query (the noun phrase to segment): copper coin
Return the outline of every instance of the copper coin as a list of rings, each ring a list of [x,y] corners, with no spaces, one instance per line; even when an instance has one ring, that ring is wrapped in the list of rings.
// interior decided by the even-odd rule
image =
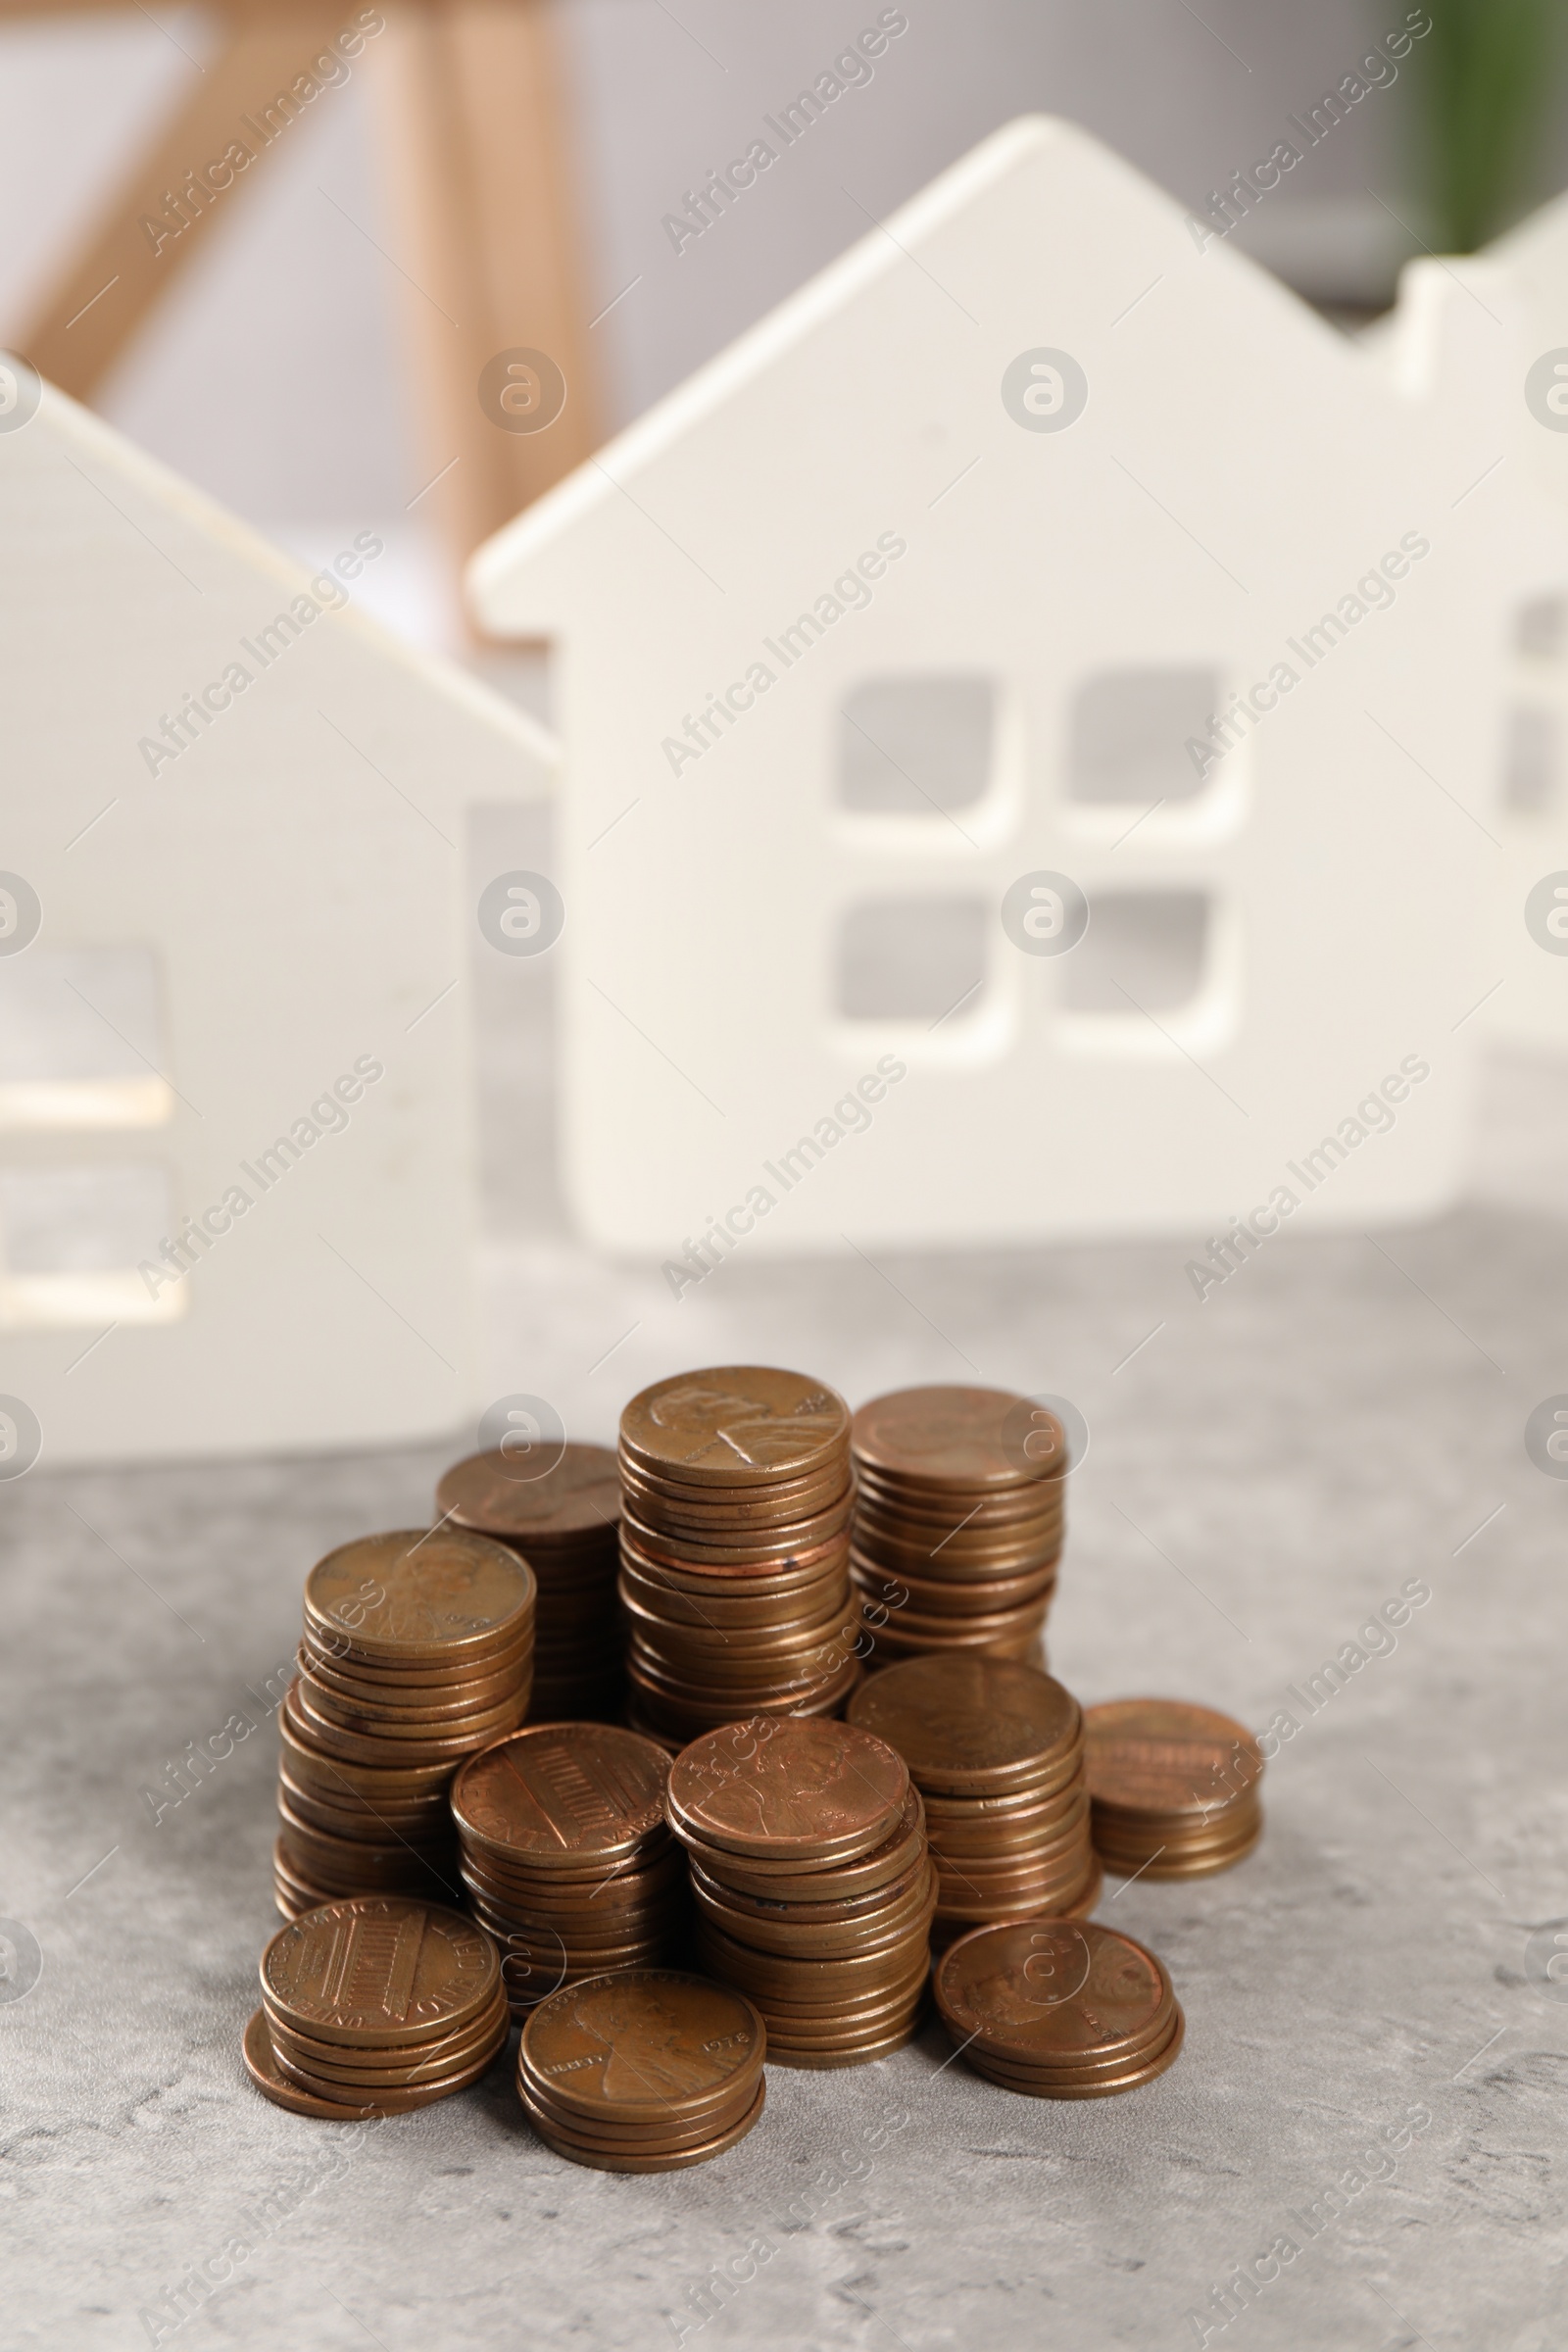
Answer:
[[[360,2103],[341,2102],[312,2095],[298,2088],[281,2071],[274,2053],[265,2012],[258,2009],[250,2019],[243,2037],[242,2054],[247,2073],[259,2090],[273,2103],[292,2112],[323,2120],[361,2122],[382,2111],[369,2098]]]
[[[859,1604],[839,1586],[826,1592],[824,1605],[813,1597],[811,1615],[772,1626],[705,1628],[683,1623],[674,1626],[634,1602],[629,1603],[629,1615],[646,1642],[664,1651],[695,1658],[769,1659],[807,1650],[836,1637],[848,1625],[859,1625]]]
[[[959,1528],[980,1533],[990,1530],[1004,1532],[1030,1523],[1062,1517],[1065,1506],[1065,1489],[1060,1480],[1029,1481],[1009,1490],[921,1489],[904,1479],[883,1477],[862,1461],[855,1461],[857,1495],[868,1506],[907,1524],[914,1533],[929,1528],[937,1535]]]
[[[773,1993],[802,2000],[889,1988],[905,1980],[926,1951],[927,1934],[924,1920],[892,1942],[866,1954],[824,1958],[783,1957],[760,1952],[749,1944],[743,1944],[700,1915],[693,1932],[695,1948],[724,1981],[743,1986],[755,1999]],[[934,1911],[934,1896],[925,1917]]]
[[[918,2030],[919,2017],[917,2011],[897,2031],[874,2042],[850,2046],[838,2051],[814,2050],[810,2046],[782,2041],[770,2051],[770,2057],[778,2064],[796,2070],[834,2070],[853,2065],[869,2064],[892,2054],[907,2043]]]
[[[1086,1711],[1085,1724],[1091,1793],[1124,1812],[1167,1818],[1194,1813],[1256,1784],[1264,1762],[1252,1737],[1241,1724],[1214,1710],[1181,1701],[1144,1698],[1102,1704]]]
[[[929,1953],[919,1948],[906,1973],[890,1986],[857,1994],[840,1992],[814,1998],[770,1994],[766,2002],[766,2014],[781,2031],[804,2038],[821,2033],[852,2031],[869,2035],[891,2029],[923,1995],[930,1969]]]
[[[923,1616],[962,1615],[975,1608],[984,1614],[1051,1596],[1056,1574],[1054,1565],[1019,1576],[999,1578],[972,1585],[956,1581],[906,1576],[887,1570],[868,1570],[859,1557],[852,1557],[851,1577],[869,1608],[876,1606],[893,1614],[909,1607]]]
[[[590,2122],[553,2098],[534,2076],[518,2079],[519,2093],[531,2117],[536,2113],[548,2129],[581,2146],[630,2154],[665,2152],[708,2144],[755,2107],[757,2091],[762,2079],[760,2069],[755,2078],[747,2078],[731,2104],[713,2114],[690,2123],[672,2123],[666,2116],[651,2122],[629,2123],[597,2118]]]
[[[737,2084],[735,2092],[723,2106],[692,2121],[671,2120],[667,2115],[649,2121],[632,2123],[600,2117],[586,2118],[553,2096],[535,2075],[518,2072],[518,2090],[528,2110],[560,2136],[581,2146],[628,2154],[667,2153],[708,2144],[753,2110],[762,2078],[760,2066]]]
[[[802,1375],[769,1367],[730,1366],[674,1375],[638,1394],[622,1411],[620,1431],[621,1449],[645,1475],[684,1484],[751,1488],[784,1478],[801,1478],[830,1461],[847,1447],[850,1425],[848,1407],[834,1391]]]
[[[422,1848],[404,1838],[392,1838],[379,1841],[343,1838],[329,1831],[321,1831],[295,1815],[280,1788],[277,1805],[286,1844],[297,1866],[308,1872],[317,1864],[327,1866],[347,1863],[372,1871],[378,1867],[403,1868],[421,1865],[429,1851],[444,1853],[450,1841],[444,1841],[442,1846]]]
[[[1029,1413],[1029,1400],[1010,1393],[975,1387],[916,1387],[892,1393],[863,1405],[854,1416],[853,1444],[856,1460],[885,1479],[896,1479],[921,1489],[956,1487],[990,1493],[1057,1475],[1067,1466],[1066,1443],[1059,1424],[1048,1413],[1035,1418],[1030,1452],[1009,1440],[1019,1415]]]
[[[375,1799],[384,1797],[390,1800],[444,1794],[455,1767],[443,1764],[395,1768],[359,1764],[335,1756],[318,1745],[295,1702],[295,1685],[290,1686],[278,1714],[281,1750],[295,1779],[329,1795],[340,1790],[346,1803],[354,1792]]]
[[[692,1740],[734,1719],[732,1700],[689,1702],[668,1697],[628,1660],[627,1676],[631,1689],[628,1704],[629,1727],[664,1740],[676,1754]],[[789,1692],[772,1702],[750,1701],[752,1714],[793,1719],[834,1716],[858,1685],[861,1672],[859,1660],[851,1658],[843,1673],[819,1689]],[[640,1720],[630,1723],[634,1713]]]
[[[890,1667],[856,1694],[849,1720],[879,1737],[903,1755],[919,1787],[948,1793],[996,1793],[1074,1751],[1081,1737],[1082,1715],[1077,1702],[1059,1683],[1025,1666],[958,1656],[932,1656]]]
[[[1027,2096],[1080,2099],[1112,2095],[1150,2082],[1167,2071],[1182,2050],[1186,2021],[1179,2008],[1168,2036],[1153,2056],[1132,2071],[1103,2078],[1032,2076],[1025,2072],[1004,2068],[989,2057],[978,2057],[976,2070],[1003,2086]],[[963,2054],[968,2058],[977,2058],[978,2045]]]
[[[403,1771],[414,1767],[446,1765],[449,1776],[468,1753],[519,1725],[526,1705],[526,1687],[508,1707],[497,1711],[496,1721],[467,1727],[464,1732],[449,1739],[359,1733],[338,1726],[318,1711],[308,1679],[300,1678],[290,1691],[290,1706],[294,1720],[318,1746],[348,1762],[383,1766],[390,1771]]]
[[[881,1889],[916,1866],[926,1847],[923,1809],[918,1791],[910,1785],[896,1823],[883,1842],[855,1860],[824,1862],[743,1857],[696,1838],[684,1840],[693,1858],[725,1886],[742,1893],[783,1899],[814,1900],[830,1894],[845,1898]]]
[[[534,1603],[536,1582],[526,1564],[510,1548],[460,1529],[398,1531],[358,1539],[331,1551],[311,1570],[305,1585],[306,1618],[324,1635],[343,1634],[358,1655],[392,1660],[451,1660],[455,1665],[510,1645]]]
[[[386,1706],[347,1696],[313,1671],[302,1671],[301,1706],[318,1719],[363,1736],[440,1740],[455,1737],[514,1706],[520,1689],[529,1678],[525,1670],[508,1675],[494,1693],[478,1701],[462,1701],[436,1707]]]
[[[525,2028],[518,2061],[524,2077],[535,2076],[554,2098],[587,2120],[690,2122],[726,2105],[761,2063],[766,2035],[754,2006],[734,1989],[680,1971],[651,1969],[592,1980],[555,1994],[535,2009]]]
[[[362,1657],[346,1640],[324,1637],[307,1621],[302,1630],[301,1648],[309,1671],[352,1685],[358,1693],[419,1705],[428,1692],[440,1697],[462,1697],[516,1668],[529,1655],[535,1641],[534,1621],[530,1615],[504,1646],[461,1665],[423,1660],[405,1666]]]
[[[672,1487],[668,1482],[650,1480],[629,1464],[622,1464],[625,1511],[644,1522],[701,1534],[704,1530],[763,1528],[783,1522],[810,1518],[853,1493],[853,1479],[847,1455],[836,1455],[822,1472],[808,1479],[771,1483],[738,1494],[711,1488]]]
[[[567,1443],[556,1465],[536,1477],[520,1476],[520,1466],[499,1448],[463,1458],[443,1474],[435,1494],[437,1518],[483,1535],[519,1543],[525,1552],[530,1540],[540,1545],[570,1545],[614,1528],[619,1512],[619,1480],[614,1452],[597,1445]]]
[[[452,1806],[458,1826],[483,1847],[535,1866],[583,1867],[590,1859],[604,1864],[635,1851],[662,1833],[669,1763],[662,1751],[634,1733],[597,1724],[554,1724],[521,1731],[482,1751],[462,1768],[452,1788]]]
[[[973,1632],[960,1621],[949,1621],[955,1631],[907,1632],[892,1620],[888,1625],[866,1630],[875,1655],[883,1668],[909,1657],[940,1653],[961,1654],[966,1651],[1016,1663],[1037,1663],[1040,1637],[1038,1628],[999,1637],[987,1631]],[[1040,1612],[1039,1622],[1043,1622],[1045,1612]]]
[[[367,2086],[365,2097],[383,2113],[408,2112],[434,2102],[477,2082],[489,2069],[507,2037],[504,2032],[491,2050],[459,2070],[425,2083],[399,2087]],[[320,2095],[314,2079],[274,2045],[273,2058],[281,2076],[307,2095]],[[337,2091],[340,2086],[323,2082],[321,2088]],[[343,2085],[341,2095],[354,2095]]]
[[[985,2053],[1019,2063],[1069,2065],[1136,2049],[1174,1997],[1167,1971],[1143,1945],[1096,1922],[1044,1921],[979,1928],[948,1948],[933,1975],[933,1987],[943,2016],[957,2040],[976,2036]]]
[[[908,1790],[908,1775],[901,1759],[881,1740],[848,1725],[827,1721],[759,1719],[700,1738],[673,1764],[666,1799],[672,1828],[741,1856],[823,1861],[855,1859],[884,1842],[899,1820]]]
[[[479,2060],[492,2058],[505,2040],[511,2016],[504,1990],[498,1983],[497,1994],[475,2028],[408,2053],[369,2052],[371,2058],[393,2057],[395,2064],[370,2066],[361,2056],[344,2065],[344,2050],[295,2036],[270,2014],[268,2021],[275,2054],[293,2079],[308,2078],[330,2096],[340,2091],[351,2096],[367,2088],[399,2088],[447,2080]]]
[[[777,1592],[758,1592],[747,1586],[693,1591],[689,1579],[676,1583],[666,1571],[654,1572],[628,1557],[621,1566],[619,1589],[624,1606],[664,1624],[686,1624],[711,1630],[763,1628],[794,1623],[804,1614],[818,1613],[826,1600],[845,1592],[843,1568],[832,1562]]]
[[[710,1872],[693,1849],[687,1855],[692,1892],[706,1892],[741,1916],[763,1920],[798,1920],[802,1925],[873,1918],[923,1882],[927,1856],[923,1850],[916,1852],[909,1866],[884,1886],[843,1896],[836,1894],[837,1871],[820,1874],[819,1893],[802,1901],[735,1889],[722,1866]]]
[[[1226,1805],[1214,1805],[1204,1814],[1161,1822],[1151,1817],[1127,1819],[1097,1803],[1092,1807],[1096,1838],[1109,1848],[1151,1857],[1161,1845],[1172,1851],[1188,1851],[1231,1843],[1256,1833],[1262,1822],[1262,1808],[1251,1794]]]
[[[808,1570],[841,1559],[848,1564],[850,1512],[842,1506],[777,1540],[712,1544],[662,1536],[629,1521],[622,1532],[622,1552],[657,1568],[662,1566],[730,1575],[747,1575]]]
[[[760,2120],[765,2101],[765,2085],[760,2085],[753,2105],[744,2116],[711,2141],[666,2153],[624,2153],[596,2149],[584,2139],[561,2136],[523,2100],[537,2134],[556,2154],[589,2168],[627,2173],[651,2173],[684,2169],[721,2154],[744,2138]]]
[[[686,1592],[699,1601],[779,1599],[810,1590],[813,1584],[844,1572],[844,1546],[839,1539],[825,1546],[819,1558],[785,1567],[737,1569],[699,1567],[672,1557],[657,1561],[640,1550],[634,1540],[623,1528],[621,1545],[622,1566],[671,1592]]]
[[[745,1716],[770,1714],[777,1718],[824,1711],[816,1704],[840,1686],[840,1672],[834,1652],[823,1660],[808,1659],[803,1671],[753,1671],[738,1664],[732,1667],[693,1668],[687,1672],[650,1652],[646,1645],[638,1644],[628,1650],[628,1674],[646,1690],[660,1695],[674,1708],[683,1709],[694,1725],[692,1738]]]
[[[788,1959],[865,1958],[903,1940],[916,1925],[922,1926],[935,1904],[936,1879],[933,1873],[929,1882],[878,1916],[862,1921],[804,1925],[788,1920],[771,1921],[734,1912],[705,1889],[694,1889],[700,1913],[711,1925],[751,1950]]]
[[[493,1946],[461,1913],[407,1896],[372,1896],[334,1902],[311,1913],[273,1937],[261,1958],[263,2001],[297,2032],[358,2047],[401,2047],[471,2020],[494,1994],[499,1969]]]

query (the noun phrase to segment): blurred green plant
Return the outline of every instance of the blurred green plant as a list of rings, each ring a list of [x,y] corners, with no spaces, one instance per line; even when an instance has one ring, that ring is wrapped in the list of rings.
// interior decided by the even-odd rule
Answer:
[[[1471,252],[1507,223],[1514,212],[1540,193],[1534,180],[1542,134],[1557,83],[1567,0],[1430,0],[1432,30],[1420,44],[1417,74],[1426,192],[1440,251]]]

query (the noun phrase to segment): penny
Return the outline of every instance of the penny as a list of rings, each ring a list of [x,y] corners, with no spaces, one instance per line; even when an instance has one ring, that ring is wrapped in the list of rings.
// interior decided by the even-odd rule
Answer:
[[[614,1452],[599,1446],[568,1442],[556,1465],[537,1477],[519,1477],[517,1467],[500,1448],[478,1453],[459,1461],[443,1474],[436,1491],[436,1514],[453,1525],[494,1538],[529,1540],[542,1548],[574,1544],[614,1530],[620,1509],[619,1480]]]
[[[1066,1445],[1058,1423],[1047,1413],[1035,1424],[1035,1442],[1027,1458],[1005,1442],[1009,1420],[1027,1400],[1009,1393],[976,1387],[915,1387],[886,1395],[859,1408],[853,1420],[853,1445],[858,1464],[882,1476],[927,1489],[949,1486],[993,1491],[1056,1476],[1066,1467]]]
[[[760,2085],[754,2102],[746,2114],[715,2138],[699,2146],[663,2153],[622,2153],[598,2150],[585,2140],[561,2136],[537,2117],[524,2098],[523,2102],[537,2134],[554,2152],[573,2162],[598,2169],[628,2173],[650,2173],[684,2169],[722,2154],[750,2132],[761,2115],[765,2099],[765,2085]]]
[[[994,1792],[1076,1747],[1084,1720],[1077,1702],[1060,1684],[1026,1667],[983,1659],[936,1657],[916,1659],[885,1670],[856,1695],[850,1721],[881,1738],[902,1755],[922,1790]]]
[[[1203,1812],[1221,1796],[1245,1792],[1261,1778],[1263,1762],[1255,1741],[1241,1724],[1213,1710],[1177,1700],[1134,1699],[1096,1706],[1085,1717],[1091,1789],[1096,1799],[1132,1813],[1167,1817]]]
[[[762,2021],[750,2001],[731,1988],[684,1972],[655,1968],[589,1982],[554,1994],[533,2011],[524,2027],[519,2064],[558,2098],[588,2118],[636,2122],[664,2116],[686,2123],[731,2101],[760,2066],[766,2046]]]
[[[265,2012],[259,2009],[250,2019],[243,2037],[242,2054],[247,2073],[259,2090],[272,2102],[292,2112],[323,2120],[362,2122],[384,2111],[372,2102],[353,2103],[323,2099],[301,2090],[284,2075],[275,2057]]]
[[[813,1897],[802,1900],[737,1890],[731,1883],[707,1871],[696,1849],[689,1849],[687,1857],[693,1893],[709,1895],[738,1914],[761,1921],[787,1919],[804,1925],[873,1919],[924,1883],[926,1856],[923,1847],[910,1866],[882,1887],[824,1900]],[[823,1874],[817,1884],[836,1890],[839,1875],[836,1871]],[[720,1860],[721,1870],[729,1857]]]
[[[561,1725],[524,1730],[483,1751],[464,1766],[453,1786],[452,1805],[459,1828],[483,1844],[545,1864],[581,1855],[604,1861],[637,1850],[654,1833],[662,1838],[668,1760],[637,1734],[600,1725]]]
[[[356,1651],[371,1658],[464,1660],[509,1644],[535,1598],[532,1570],[507,1547],[459,1528],[404,1531],[357,1539],[327,1554],[309,1574],[305,1591],[307,1616],[319,1628],[345,1634]]]
[[[449,2077],[423,2084],[395,2087],[367,2086],[366,2097],[381,2113],[407,2112],[435,2102],[480,2080],[492,2065],[502,2043],[499,2039],[494,2049]],[[282,2078],[308,2095],[320,2095],[314,2089],[314,2080],[274,2048],[274,2061]],[[367,2111],[363,2107],[355,2111],[362,2115]]]
[[[260,1974],[264,2002],[287,2025],[314,2037],[361,2047],[401,2047],[471,2020],[494,1994],[500,1967],[492,1943],[459,1913],[408,1896],[368,1896],[336,1901],[305,1915],[273,1936],[263,1955]]]
[[[318,2088],[327,2096],[386,2088],[412,2088],[437,2082],[445,2082],[481,2062],[488,2064],[506,2040],[511,2019],[504,1990],[498,1986],[497,1998],[485,2014],[479,2029],[435,2044],[427,2057],[422,2047],[405,2063],[384,2067],[340,2063],[341,2057],[322,2056],[324,2045],[301,2042],[269,2017],[274,2052],[285,2074],[306,2088]]]
[[[622,1411],[620,1435],[622,1452],[643,1474],[686,1484],[750,1488],[782,1478],[802,1478],[847,1448],[850,1426],[848,1408],[834,1391],[800,1374],[768,1367],[733,1366],[675,1375],[641,1392]]]
[[[1028,2096],[1077,2099],[1112,2095],[1150,2082],[1167,2071],[1181,2051],[1185,2033],[1185,2019],[1178,2010],[1167,2038],[1152,2056],[1127,2072],[1102,2077],[1071,2075],[1033,2076],[1026,2070],[1007,2069],[988,2057],[977,2057],[973,2050],[964,2053],[986,2077],[1003,2086]]]
[[[942,2015],[956,2038],[974,2037],[988,2054],[1046,2063],[1072,2063],[1136,2046],[1173,1997],[1168,1975],[1154,1956],[1131,1938],[1098,1924],[1041,1922],[979,1928],[951,1946],[933,1972],[933,1989]]]
[[[283,1754],[294,1777],[327,1794],[337,1791],[346,1799],[353,1792],[394,1800],[444,1793],[453,1772],[447,1765],[397,1768],[366,1767],[331,1755],[316,1743],[310,1728],[298,1712],[292,1684],[279,1710],[279,1732]]]
[[[908,1788],[908,1771],[886,1743],[864,1732],[832,1721],[787,1720],[737,1725],[695,1740],[672,1766],[666,1800],[672,1828],[743,1856],[784,1859],[854,1860],[884,1841],[903,1811]]]
[[[622,1530],[623,1551],[651,1566],[751,1574],[824,1569],[831,1563],[849,1563],[849,1531],[854,1504],[849,1500],[813,1520],[794,1523],[776,1538],[755,1541],[710,1543],[684,1536],[662,1536],[629,1521]]]
[[[762,2077],[747,2082],[741,2093],[722,2113],[690,2123],[660,2122],[643,2124],[619,2123],[597,2118],[590,2121],[551,2098],[531,2076],[525,2085],[519,2072],[519,2092],[529,2119],[578,2149],[629,2156],[670,2154],[710,2146],[714,2139],[755,2109]]]

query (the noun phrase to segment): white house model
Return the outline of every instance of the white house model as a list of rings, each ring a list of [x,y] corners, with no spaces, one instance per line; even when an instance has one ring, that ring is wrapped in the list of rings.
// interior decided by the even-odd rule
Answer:
[[[475,1404],[469,1272],[473,1197],[466,968],[475,910],[463,901],[463,804],[539,792],[547,782],[547,742],[526,718],[455,671],[402,648],[354,610],[356,584],[382,545],[363,531],[312,579],[63,397],[7,364],[0,370],[0,654],[7,723],[0,870],[0,1478],[47,1460],[377,1444],[452,1430]]]
[[[1503,925],[1491,977],[1502,976],[1482,1016],[1491,1034],[1523,1045],[1568,1050],[1568,196],[1561,196],[1502,238],[1490,251],[1520,287],[1520,333],[1499,336],[1480,315],[1470,319],[1471,333],[1493,361],[1496,393],[1494,443],[1510,519],[1504,572],[1511,585],[1508,678],[1492,750],[1500,784],[1495,813],[1487,819],[1497,843],[1483,860],[1499,882]]]
[[[1078,128],[1030,119],[1002,129],[480,551],[469,572],[473,609],[494,634],[553,638],[562,756],[566,1179],[581,1223],[600,1244],[658,1254],[677,1291],[731,1250],[988,1242],[1121,1229],[1222,1233],[1231,1213],[1363,1221],[1434,1210],[1458,1183],[1474,1027],[1462,1018],[1486,985],[1469,913],[1502,642],[1485,440],[1490,371],[1462,324],[1486,266],[1428,264],[1411,272],[1388,350],[1359,349]]]

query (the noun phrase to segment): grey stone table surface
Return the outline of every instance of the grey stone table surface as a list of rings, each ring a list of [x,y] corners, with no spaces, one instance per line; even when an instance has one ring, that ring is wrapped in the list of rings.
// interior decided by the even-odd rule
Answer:
[[[363,2130],[290,2118],[250,2090],[238,2055],[270,1911],[272,1697],[296,1638],[301,1575],[323,1547],[367,1527],[422,1520],[446,1450],[33,1475],[0,1492],[0,1673],[5,1740],[0,1912],[37,1937],[43,1972],[24,1997],[0,2000],[0,2347],[311,2346],[314,2352],[581,2346],[965,2347],[1428,2347],[1538,2352],[1563,2344],[1568,2011],[1529,1948],[1532,1931],[1568,1915],[1568,1788],[1563,1737],[1566,1486],[1539,1473],[1521,1443],[1530,1407],[1568,1386],[1568,1081],[1519,1067],[1494,1073],[1473,1198],[1441,1224],[1369,1238],[1279,1238],[1200,1306],[1167,1243],[801,1267],[733,1264],[677,1305],[652,1277],[596,1265],[542,1215],[492,1244],[487,1292],[495,1384],[551,1395],[577,1435],[611,1438],[620,1400],[655,1371],[740,1356],[806,1365],[858,1398],[908,1381],[965,1377],[1071,1396],[1090,1425],[1050,1638],[1053,1666],[1086,1701],[1147,1690],[1199,1696],[1259,1727],[1290,1706],[1303,1725],[1269,1766],[1265,1842],[1246,1865],[1205,1885],[1110,1884],[1101,1914],[1165,1956],[1190,2019],[1186,2051],[1165,2079],[1121,2099],[1067,2105],[1015,2098],[972,2076],[936,2027],[889,2061],[841,2075],[771,2071],[763,2123],[722,2161],[671,2177],[604,2176],[557,2161],[528,2132],[505,2067],[458,2099]],[[1432,1597],[1314,1713],[1291,1696],[1410,1579]],[[235,1719],[232,1752],[154,1821],[169,1763]],[[1213,2294],[1253,2265],[1229,2321]]]

